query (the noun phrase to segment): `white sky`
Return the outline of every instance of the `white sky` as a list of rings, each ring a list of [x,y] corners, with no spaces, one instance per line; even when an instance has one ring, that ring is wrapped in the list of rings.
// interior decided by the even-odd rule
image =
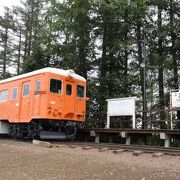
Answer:
[[[20,1],[22,0],[0,0],[0,15],[2,15],[3,14],[4,6],[10,7],[11,8],[13,6],[19,6],[20,5]]]

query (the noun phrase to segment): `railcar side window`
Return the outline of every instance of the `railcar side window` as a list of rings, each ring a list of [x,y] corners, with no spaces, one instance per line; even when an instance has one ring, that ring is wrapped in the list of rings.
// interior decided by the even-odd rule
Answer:
[[[66,95],[71,95],[72,93],[72,85],[68,84],[66,86]]]
[[[55,79],[51,79],[50,82],[50,92],[55,93],[61,94],[62,84],[63,83],[59,80]]]
[[[29,95],[29,91],[30,85],[29,84],[25,84],[23,90],[23,96],[28,96]]]
[[[0,91],[0,102],[6,102],[8,98],[8,90],[2,90],[4,91]]]
[[[40,93],[40,85],[41,81],[40,80],[36,80],[36,88],[35,95],[39,95]]]
[[[77,85],[77,97],[84,98],[84,88],[85,90],[84,86]]]
[[[17,98],[18,88],[13,88],[12,91],[12,100],[16,100]]]

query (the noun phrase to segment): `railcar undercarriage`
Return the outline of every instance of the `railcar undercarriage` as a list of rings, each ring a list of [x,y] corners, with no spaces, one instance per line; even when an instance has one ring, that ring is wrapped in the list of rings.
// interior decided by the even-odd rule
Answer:
[[[76,123],[71,121],[65,121],[47,120],[33,120],[32,122],[28,123],[13,123],[9,124],[9,136],[13,138],[19,138],[42,139],[71,139],[75,137],[77,130]]]

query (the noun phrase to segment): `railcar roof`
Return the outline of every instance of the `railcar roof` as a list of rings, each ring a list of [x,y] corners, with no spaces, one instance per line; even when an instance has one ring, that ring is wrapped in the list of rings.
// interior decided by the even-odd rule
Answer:
[[[3,80],[0,81],[0,85],[2,83],[4,83],[20,79],[35,75],[48,72],[49,73],[51,73],[64,76],[69,77],[71,77],[78,80],[85,81],[86,81],[86,79],[79,75],[73,72],[75,71],[71,70],[66,70],[55,68],[48,67],[46,68],[45,68],[38,70],[27,73],[20,75],[10,78]]]

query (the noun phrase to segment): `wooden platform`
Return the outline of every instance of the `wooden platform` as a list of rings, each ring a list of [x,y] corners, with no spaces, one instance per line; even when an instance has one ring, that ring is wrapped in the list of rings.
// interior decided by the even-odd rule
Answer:
[[[96,133],[103,133],[118,134],[122,132],[125,132],[129,134],[156,134],[165,133],[169,135],[180,135],[180,129],[176,129],[172,130],[168,129],[160,129],[162,130],[158,129],[126,129],[112,128],[108,129],[100,128],[83,128],[78,130],[80,131],[78,132],[83,133],[89,133],[93,131]]]
[[[109,138],[110,140],[112,136],[119,136],[123,138],[126,138],[126,144],[129,145],[130,145],[132,136],[143,136],[141,135],[148,136],[159,135],[161,140],[162,138],[164,141],[164,145],[165,147],[169,147],[170,145],[170,140],[173,139],[180,138],[180,129],[176,129],[172,130],[168,129],[126,129],[112,128],[108,129],[98,128],[81,128],[83,129],[79,129],[79,133],[83,135],[84,134],[94,137],[95,137],[95,142],[99,144],[100,136],[106,135],[105,134],[109,136]]]

